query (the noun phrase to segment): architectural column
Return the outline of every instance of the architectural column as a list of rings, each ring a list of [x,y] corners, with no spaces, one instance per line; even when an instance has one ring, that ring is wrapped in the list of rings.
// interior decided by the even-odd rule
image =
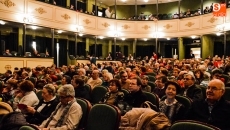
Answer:
[[[86,54],[86,58],[88,56],[89,52],[89,46],[90,42],[89,44],[90,40],[89,38],[86,38],[86,50],[85,48]]]
[[[202,41],[201,46],[201,58],[204,59],[208,57],[209,56],[213,57],[214,47],[214,41],[212,37],[207,35],[203,35],[201,38],[201,43]]]
[[[112,53],[112,40],[109,40],[108,49],[108,53]]]
[[[19,27],[18,32],[18,45],[21,45],[22,47],[23,43],[23,28]]]
[[[136,49],[137,39],[135,38],[133,42],[133,48],[132,46],[133,50],[132,51],[134,58],[136,58]]]
[[[23,24],[23,45],[22,43],[23,47],[22,55],[24,55],[26,51],[26,24]]]
[[[66,6],[69,7],[70,7],[70,0],[66,0]]]
[[[179,56],[179,60],[181,60],[185,58],[185,47],[183,43],[183,38],[179,37],[181,38],[178,38],[178,42]]]
[[[120,50],[123,55],[124,55],[124,45],[120,45]]]
[[[111,49],[111,46],[109,44],[103,43],[102,46],[102,57],[105,57],[103,58],[107,57],[109,52],[112,52],[110,51],[109,50],[109,45]]]

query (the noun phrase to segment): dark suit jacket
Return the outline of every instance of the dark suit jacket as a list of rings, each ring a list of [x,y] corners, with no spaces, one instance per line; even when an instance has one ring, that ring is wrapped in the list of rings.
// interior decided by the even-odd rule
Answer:
[[[186,96],[193,100],[194,101],[198,100],[202,100],[203,98],[203,94],[201,88],[200,88],[194,84],[195,85],[193,85],[188,88],[187,89],[187,91]],[[183,96],[185,90],[186,92],[186,89],[184,88],[183,88],[180,93],[181,94],[178,94]]]
[[[134,93],[130,93],[128,94],[124,97],[124,101],[128,103],[130,106],[135,107],[140,107],[142,103],[143,103],[148,100],[147,99],[147,98],[141,90],[140,88],[140,90]]]
[[[212,110],[210,114],[209,109],[208,103],[204,100],[200,101],[196,101],[192,103],[192,106],[189,112],[187,119],[199,121],[213,125],[221,129],[222,130],[229,130],[230,128],[230,122],[229,124],[230,118],[230,103],[224,99],[222,98],[214,105]]]
[[[26,117],[27,122],[31,124],[33,124],[40,125],[44,120],[48,118],[55,109],[57,105],[59,103],[59,99],[58,101],[57,97],[53,100],[48,102],[44,102],[44,100],[42,100],[44,99],[40,100],[39,104],[35,107],[35,111],[36,110],[44,103],[47,105],[40,111],[42,112],[37,112],[37,110],[34,115],[30,114]]]

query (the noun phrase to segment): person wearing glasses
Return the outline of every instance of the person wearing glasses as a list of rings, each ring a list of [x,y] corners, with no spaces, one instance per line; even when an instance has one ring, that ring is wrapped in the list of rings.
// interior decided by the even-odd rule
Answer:
[[[82,116],[82,110],[80,105],[76,102],[75,97],[75,93],[74,88],[71,84],[67,84],[58,89],[58,93],[60,101],[53,113],[44,121],[42,123],[38,128],[44,130],[75,130],[77,127]]]
[[[230,121],[230,102],[224,99],[223,96],[225,92],[225,86],[223,82],[221,80],[217,79],[214,79],[210,81],[206,90],[206,99],[205,99],[201,101],[195,101],[193,102],[187,118],[187,119],[199,121],[210,124],[219,128],[222,130],[229,130],[230,126],[229,119]]]
[[[194,75],[189,74],[185,74],[183,79],[184,83],[184,89],[183,87],[179,95],[185,96],[188,97],[194,101],[198,100],[202,100],[203,98],[203,96],[201,88],[199,88],[199,87],[195,85],[195,79]]]
[[[122,90],[123,89],[129,90],[127,89],[129,89],[130,81],[128,78],[128,73],[124,70],[123,70],[119,73],[121,85]]]

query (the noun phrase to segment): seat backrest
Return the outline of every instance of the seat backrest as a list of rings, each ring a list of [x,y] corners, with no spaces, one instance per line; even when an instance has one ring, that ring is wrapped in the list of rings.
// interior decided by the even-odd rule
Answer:
[[[155,82],[156,79],[155,76],[148,75],[150,83],[151,82]]]
[[[172,125],[170,129],[171,130],[220,130],[220,129],[214,126],[204,123],[196,121],[190,120],[182,120],[178,121],[173,124]]]
[[[106,87],[101,86],[97,86],[93,88],[91,94],[91,103],[95,104],[100,102],[98,101],[102,101],[101,100],[105,95],[108,90]]]
[[[206,99],[206,91],[207,87],[203,85],[198,85],[199,88],[201,88],[203,96],[203,99]]]
[[[225,99],[229,101],[230,101],[230,87],[225,87],[225,92],[223,96],[224,98]]]
[[[78,129],[76,130],[82,130],[86,128],[88,117],[90,111],[92,107],[91,103],[87,100],[82,98],[77,98],[76,100],[79,105],[81,106],[83,114],[79,124],[78,127]]]
[[[121,90],[124,94],[125,95],[129,94],[129,91],[126,89],[121,89]]]
[[[91,96],[92,91],[91,86],[88,84],[83,85],[85,86],[87,90],[90,94]]]
[[[87,124],[86,130],[118,130],[119,125],[121,116],[118,108],[112,105],[104,104],[95,104],[92,108],[89,114]]]
[[[151,88],[151,92],[153,92],[154,88],[155,90],[156,84],[154,82],[148,81],[148,84]]]
[[[147,97],[147,101],[151,102],[152,104],[157,106],[158,108],[159,104],[159,99],[157,95],[156,94],[144,91],[143,92],[146,96]]]

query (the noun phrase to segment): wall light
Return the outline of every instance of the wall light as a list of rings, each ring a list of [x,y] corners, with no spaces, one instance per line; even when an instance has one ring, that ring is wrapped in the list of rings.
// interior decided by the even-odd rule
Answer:
[[[149,39],[145,38],[142,40],[146,41]]]
[[[0,19],[0,24],[3,25],[5,25],[5,22],[1,20]]]
[[[197,37],[193,35],[192,34],[191,38],[194,39]]]
[[[81,33],[79,33],[79,36],[83,36],[83,34]]]
[[[99,39],[103,39],[104,37],[103,36],[99,36]]]
[[[121,38],[122,41],[126,40],[124,39],[126,38]]]
[[[56,31],[59,33],[60,33],[64,32],[61,30]]]
[[[217,32],[216,35],[219,36],[222,34],[219,32]]]
[[[165,38],[168,40],[170,40],[170,38]]]
[[[32,29],[35,30],[37,29],[37,26],[31,26]]]

